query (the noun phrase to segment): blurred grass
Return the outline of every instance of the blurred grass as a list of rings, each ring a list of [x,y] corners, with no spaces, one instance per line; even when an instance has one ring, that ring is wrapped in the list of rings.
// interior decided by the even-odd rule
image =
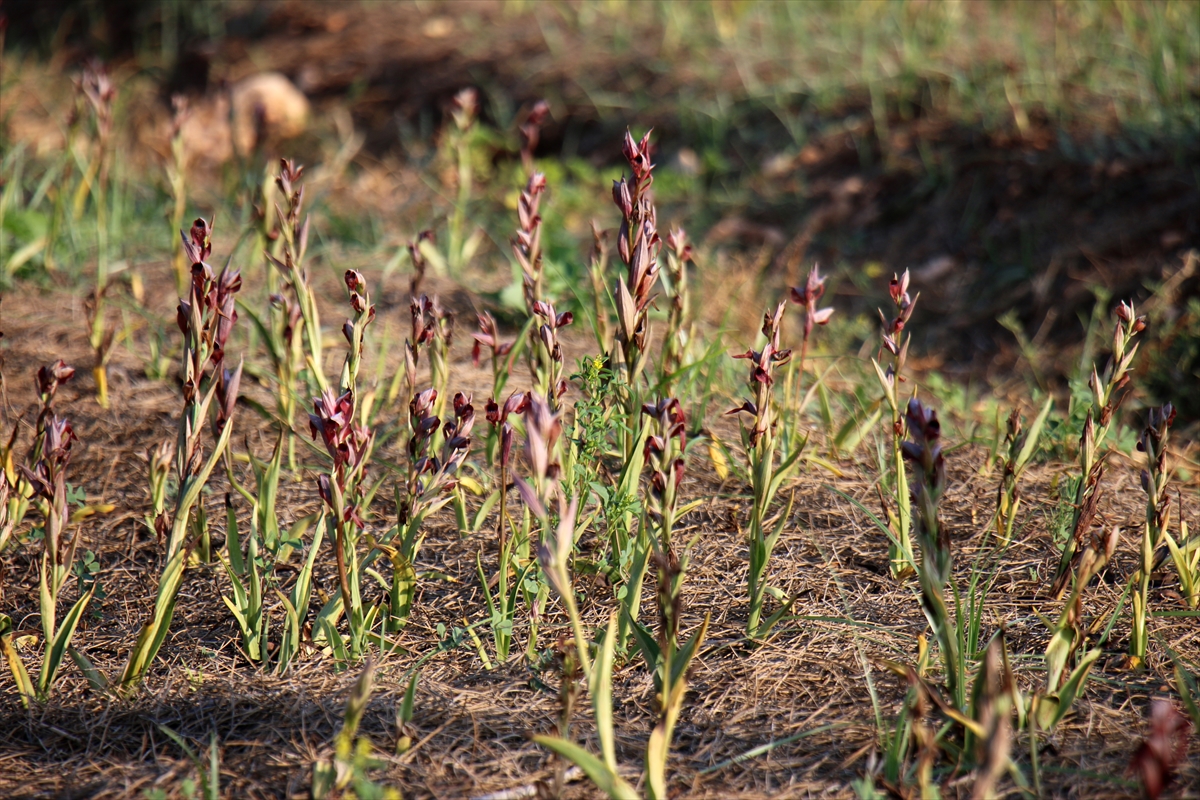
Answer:
[[[655,124],[664,162],[656,188],[670,219],[682,219],[700,233],[733,210],[767,220],[793,217],[805,198],[761,179],[772,163],[795,157],[814,136],[851,131],[862,167],[888,167],[891,131],[918,120],[1018,138],[1048,130],[1062,150],[1085,162],[1113,151],[1143,151],[1200,137],[1200,18],[1194,0],[1041,2],[890,0],[784,2],[587,0],[546,3],[506,0],[498,5],[446,2],[395,6],[427,19],[449,14],[477,33],[457,44],[475,60],[494,124],[510,128],[523,98],[486,75],[487,56],[502,46],[487,35],[488,14],[499,14],[507,32],[535,29],[544,51],[527,53],[515,73],[524,76],[524,90],[560,97],[559,112],[601,122],[590,149],[566,135],[559,155],[543,154],[556,196],[548,212],[548,254],[552,262],[576,261],[593,215],[605,220],[608,167],[588,153],[618,154],[611,133],[629,123],[638,131]],[[183,14],[172,3],[137,3],[134,67],[141,86],[166,78],[187,37],[215,40],[261,25],[260,36],[271,34],[270,15],[312,11],[311,4],[214,1]],[[22,275],[36,276],[40,257],[22,251],[50,228],[56,170],[63,169],[64,155],[37,156],[7,135],[12,103],[0,112],[4,154],[0,172],[0,273],[7,277],[15,255],[29,256]],[[119,156],[110,236],[116,260],[142,258],[167,249],[161,214],[165,199],[159,165],[128,144]],[[361,208],[362,194],[332,192],[317,205],[327,221],[322,236],[374,251],[439,220],[447,201],[431,173],[426,194],[405,202],[399,219],[386,209]],[[489,179],[471,212],[501,254],[507,252],[514,132],[506,129],[481,151],[480,179]],[[201,209],[222,208],[224,219],[248,220],[247,188],[257,181],[257,168],[239,177],[226,168],[216,193],[194,186]],[[71,67],[39,61],[30,43],[9,41],[0,82],[7,91],[20,82],[22,72],[41,70],[70,92]],[[408,168],[430,174],[437,166],[434,129],[422,121],[392,145]],[[63,261],[79,266],[94,256],[90,214],[67,218],[61,232]],[[96,6],[82,2],[76,19],[89,26],[74,53],[112,49]],[[928,180],[947,182],[947,166],[930,160]],[[342,99],[352,107],[356,94],[377,77],[358,79]],[[353,8],[372,15],[388,6],[362,1]],[[274,35],[292,36],[281,23]]]
[[[654,75],[683,74],[677,103],[717,122],[727,117],[730,106],[746,99],[769,108],[798,144],[803,142],[808,126],[802,108],[831,112],[866,96],[875,122],[886,130],[887,117],[939,116],[992,128],[1027,125],[1032,113],[1042,113],[1056,128],[1136,126],[1177,134],[1197,130],[1200,93],[1200,16],[1192,0],[1076,0],[1072,2],[1040,2],[893,0],[769,2],[730,0],[709,3],[635,2],[628,0],[591,0],[559,6],[564,22],[580,31],[610,31],[606,22],[618,21],[603,44],[616,56],[646,52],[623,34],[657,30],[662,39],[650,48],[655,57],[636,64]],[[613,104],[654,106],[653,80]],[[508,4],[515,11],[533,8],[531,3],[515,0]],[[545,36],[553,51],[556,37]],[[607,99],[597,90],[597,105]]]

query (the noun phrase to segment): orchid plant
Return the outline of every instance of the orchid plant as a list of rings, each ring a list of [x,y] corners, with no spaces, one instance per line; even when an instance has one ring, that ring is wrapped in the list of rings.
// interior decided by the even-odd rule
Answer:
[[[762,615],[767,589],[767,570],[772,552],[791,515],[792,502],[780,516],[772,517],[771,510],[778,490],[794,471],[806,442],[802,440],[780,455],[776,437],[779,411],[775,395],[776,369],[790,361],[792,350],[781,348],[782,323],[787,304],[785,300],[765,315],[762,330],[765,340],[761,350],[749,350],[733,357],[748,360],[750,367],[747,386],[754,398],[726,413],[730,415],[746,414],[750,419],[749,424],[739,416],[742,440],[751,481],[752,502],[747,539],[749,551],[749,570],[747,576],[747,587],[750,604],[746,627],[747,637],[758,638],[765,636],[791,607],[793,601],[787,601],[764,621]]]
[[[903,374],[911,338],[907,328],[919,296],[909,297],[909,273],[907,269],[901,277],[893,277],[889,285],[889,293],[895,309],[895,315],[889,318],[880,310],[879,314],[883,327],[881,357],[883,348],[891,355],[891,362],[885,370],[876,359],[872,361],[887,405],[891,412],[891,502],[882,498],[890,532],[889,553],[892,574],[897,577],[908,574],[917,568],[911,541],[912,515],[908,484],[903,461],[903,444],[905,433],[905,400],[901,385],[906,379]]]

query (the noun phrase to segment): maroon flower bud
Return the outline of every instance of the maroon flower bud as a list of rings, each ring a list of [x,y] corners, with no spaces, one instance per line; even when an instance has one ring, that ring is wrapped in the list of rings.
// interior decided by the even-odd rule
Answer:
[[[624,218],[628,219],[633,214],[633,202],[629,187],[623,176],[619,181],[614,181],[612,191],[614,203]],[[623,256],[623,260],[627,260],[627,258]]]
[[[630,164],[634,164],[642,157],[638,145],[632,136],[631,132],[627,129],[625,136],[622,143],[622,154]]]
[[[37,381],[38,391],[40,395],[51,397],[55,394],[58,386],[70,380],[75,375],[75,369],[60,359],[53,364],[39,368],[37,375]]]
[[[507,418],[508,415],[514,413],[524,413],[529,406],[529,394],[522,392],[514,392],[506,401],[503,408],[502,418]]]
[[[889,285],[889,292],[894,302],[899,306],[905,305],[909,302],[908,291],[910,278],[909,277],[909,271],[906,269],[901,277],[894,276]]]
[[[742,413],[747,413],[753,416],[757,416],[758,412],[756,404],[746,400],[741,406],[725,412],[725,416],[730,416]]]
[[[421,416],[430,410],[435,402],[438,394],[436,389],[430,388],[422,391],[413,398],[410,405],[412,410],[415,415]]]
[[[188,334],[190,325],[191,308],[190,303],[181,299],[177,307],[177,325],[186,338]]]
[[[196,218],[189,232],[189,237],[184,242],[187,253],[193,264],[204,261],[211,255],[211,238],[212,228],[210,223],[201,218]],[[190,242],[191,249],[186,248]]]
[[[317,483],[318,493],[321,498],[332,510],[334,503],[330,480],[328,475],[322,474],[317,477]]]

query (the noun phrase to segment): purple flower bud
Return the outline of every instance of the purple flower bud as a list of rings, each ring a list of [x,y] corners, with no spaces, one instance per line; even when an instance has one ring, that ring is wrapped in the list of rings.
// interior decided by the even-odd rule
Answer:
[[[333,507],[333,496],[329,476],[322,474],[317,477],[317,481],[318,493],[321,499],[332,509]]]
[[[614,203],[624,218],[628,219],[633,214],[633,203],[631,193],[628,185],[623,177],[618,181],[614,181],[612,191]]]
[[[632,136],[631,132],[627,129],[625,136],[622,143],[622,154],[631,165],[635,164],[640,159],[641,155],[638,145]]]

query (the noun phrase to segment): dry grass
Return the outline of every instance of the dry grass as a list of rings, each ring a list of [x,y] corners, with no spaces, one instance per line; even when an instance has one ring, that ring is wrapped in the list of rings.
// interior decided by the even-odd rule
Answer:
[[[849,797],[872,757],[877,736],[864,671],[869,670],[888,718],[897,711],[903,687],[879,665],[879,659],[915,660],[917,636],[927,629],[915,590],[889,579],[886,544],[869,521],[824,485],[828,483],[874,507],[873,475],[862,463],[844,461],[841,478],[811,466],[795,484],[795,513],[770,565],[772,583],[800,596],[795,620],[781,626],[768,644],[750,648],[745,639],[744,559],[740,528],[749,507],[744,487],[717,479],[703,458],[693,458],[685,493],[708,500],[684,519],[682,537],[698,536],[686,587],[685,632],[711,611],[710,634],[693,670],[690,695],[673,746],[673,790],[679,797]],[[10,681],[0,682],[0,795],[7,797],[139,797],[155,787],[177,797],[192,765],[156,726],[165,724],[202,746],[215,729],[221,746],[223,793],[230,797],[307,797],[313,759],[328,752],[355,672],[338,673],[330,660],[310,651],[285,679],[261,674],[241,655],[236,628],[218,598],[225,576],[214,568],[190,569],[170,638],[141,691],[127,701],[100,697],[69,665],[50,704],[24,712]],[[96,407],[87,376],[63,387],[57,407],[70,418],[82,441],[71,467],[72,482],[118,508],[83,523],[84,547],[98,553],[106,593],[75,639],[105,671],[118,671],[154,592],[161,550],[140,520],[149,502],[142,453],[173,430],[178,401],[172,386],[143,380],[140,365],[123,347],[113,358],[110,413]],[[530,671],[520,654],[487,672],[467,639],[461,647],[433,656],[421,670],[415,712],[416,745],[402,757],[386,757],[380,777],[413,797],[465,797],[521,786],[550,777],[553,762],[528,736],[552,729],[557,712],[556,674]],[[1155,619],[1150,662],[1144,674],[1122,671],[1126,622],[1120,622],[1088,690],[1042,754],[1052,795],[1083,798],[1137,796],[1122,772],[1144,728],[1149,699],[1167,691],[1171,666],[1161,644],[1181,653],[1200,654],[1200,628],[1192,618]],[[395,742],[394,710],[403,695],[405,671],[437,645],[436,627],[478,620],[484,603],[474,575],[476,551],[495,560],[490,532],[460,538],[449,513],[434,520],[419,566],[448,574],[446,582],[424,581],[403,642],[410,652],[383,657],[363,729],[383,755]],[[1046,592],[1056,556],[1046,531],[1055,496],[1051,483],[1063,464],[1030,468],[1016,543],[1001,563],[985,617],[985,637],[1004,623],[1021,688],[1031,692],[1042,680],[1041,655],[1049,634],[1037,615],[1058,613]],[[64,292],[22,293],[5,302],[4,398],[14,415],[32,403],[31,377],[37,366],[58,357],[83,366],[89,354],[77,297]],[[956,545],[956,580],[964,586],[972,561],[983,553],[996,476],[979,474],[984,453],[969,446],[951,452],[943,513]],[[1111,610],[1133,565],[1144,500],[1133,467],[1118,459],[1109,473],[1101,519],[1127,530],[1110,573],[1092,592],[1089,608]],[[631,767],[640,762],[654,690],[641,658],[619,668],[613,678],[619,761]],[[1,610],[26,629],[37,612],[34,548],[21,547],[0,561]],[[282,487],[282,522],[312,512],[318,503],[310,476]],[[471,367],[464,335],[454,347],[452,386],[484,395],[489,375]],[[610,589],[580,576],[586,622],[599,627],[611,609]],[[236,438],[261,454],[271,437],[249,409],[242,409]],[[728,761],[756,747],[825,726],[823,730],[737,764]],[[331,557],[318,561],[317,592],[337,592]],[[1182,775],[1183,796],[1195,797],[1200,774],[1194,759]],[[383,317],[403,312],[385,307],[404,280],[377,292]],[[1200,514],[1194,484],[1181,499],[1188,520]],[[204,501],[219,519],[224,478]],[[1183,606],[1165,585],[1157,593],[1157,608]],[[952,777],[944,782],[947,796],[965,795],[971,786]],[[149,286],[170,286],[166,267],[148,274]],[[582,710],[575,721],[585,740],[591,735],[588,714]],[[147,306],[167,310],[170,299],[149,297]],[[592,796],[584,784],[573,785],[569,797]],[[553,617],[551,636],[565,629],[565,619]]]

